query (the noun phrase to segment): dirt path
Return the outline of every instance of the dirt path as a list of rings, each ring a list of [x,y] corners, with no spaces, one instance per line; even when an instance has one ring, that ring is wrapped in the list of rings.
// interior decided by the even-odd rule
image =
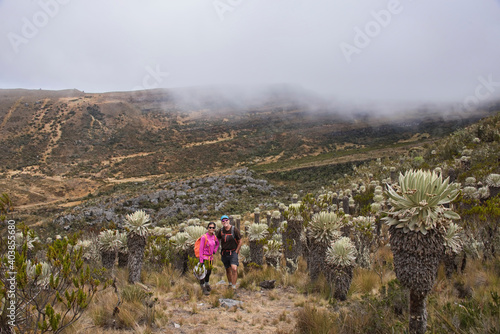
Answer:
[[[186,308],[187,298],[167,298],[161,301],[159,307],[168,309],[169,321],[164,327],[164,333],[180,333],[191,334],[206,333],[209,327],[211,333],[248,333],[275,334],[279,329],[281,333],[292,333],[295,325],[295,314],[299,307],[295,304],[299,294],[292,288],[278,288],[270,290],[252,291],[239,288],[237,293],[232,299],[242,302],[240,306],[227,307],[219,305],[212,305],[214,301],[218,301],[226,287],[216,287],[211,296],[203,296],[195,306],[187,305],[191,308]]]
[[[50,138],[49,143],[45,152],[43,152],[40,160],[45,163],[47,159],[51,154],[54,149],[58,147],[60,138],[62,137],[62,125],[66,122],[65,120],[59,121],[55,120],[50,123],[47,123],[46,126],[49,126],[48,133]],[[60,111],[58,115],[61,119],[69,113],[68,109]],[[44,107],[47,102],[49,101],[44,101]]]
[[[20,99],[16,101],[12,107],[11,107],[0,125],[0,130],[3,128],[10,118],[15,110],[19,106],[22,101],[23,98],[20,98]]]
[[[344,163],[351,162],[361,161],[369,159],[382,158],[388,156],[402,153],[407,152],[409,147],[418,146],[424,145],[427,142],[431,142],[433,141],[426,141],[426,142],[414,143],[408,143],[407,145],[401,146],[394,148],[388,148],[376,149],[365,152],[357,153],[326,159],[322,161],[318,161],[303,163],[298,162],[295,166],[291,167],[281,168],[272,169],[263,173],[264,174],[279,172],[288,171],[305,168],[316,167],[328,165],[332,165]]]

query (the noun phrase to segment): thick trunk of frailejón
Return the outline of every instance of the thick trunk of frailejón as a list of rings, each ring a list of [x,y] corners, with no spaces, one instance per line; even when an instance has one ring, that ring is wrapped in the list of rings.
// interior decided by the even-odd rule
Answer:
[[[326,251],[328,246],[323,243],[319,242],[314,242],[314,240],[309,240],[309,248],[307,260],[310,279],[313,281],[318,278],[320,273],[324,271],[326,265],[325,261]]]
[[[427,325],[427,320],[426,299],[427,295],[420,292],[410,290],[410,310],[409,333],[412,334],[425,334]]]
[[[297,260],[302,251],[302,246],[301,242],[300,237],[302,230],[302,219],[290,218],[287,223],[286,227],[282,234],[282,239],[284,255],[286,262],[287,268],[291,271],[296,270]]]
[[[134,233],[130,233],[127,238],[127,245],[129,254],[128,263],[129,276],[128,280],[130,284],[131,283],[140,282],[141,273],[146,243],[146,238]]]
[[[352,265],[347,267],[339,267],[333,268],[328,278],[328,282],[333,283],[334,294],[333,292],[334,298],[340,301],[346,301],[348,292],[349,291],[353,276],[353,269]]]
[[[128,252],[118,252],[118,267],[122,268],[127,267],[128,263],[128,256],[129,258]]]
[[[262,266],[263,264],[263,243],[258,241],[251,241],[249,242],[250,252],[250,257],[255,264]]]
[[[114,251],[101,251],[101,259],[103,267],[107,269],[112,269],[115,263],[116,256],[116,252]]]
[[[440,261],[445,250],[443,237],[437,230],[429,230],[426,235],[419,232],[410,231],[406,233],[401,229],[391,226],[389,230],[390,234],[390,243],[391,249],[394,255],[394,268],[397,277],[402,284],[410,290],[410,333],[415,334],[425,333],[427,318],[425,303],[426,296],[431,290],[435,282]]]

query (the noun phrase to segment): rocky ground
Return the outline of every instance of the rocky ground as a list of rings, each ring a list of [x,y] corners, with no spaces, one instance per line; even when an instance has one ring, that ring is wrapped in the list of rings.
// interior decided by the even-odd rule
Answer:
[[[252,172],[246,168],[241,168],[228,175],[211,176],[183,181],[175,181],[159,184],[158,189],[132,197],[114,194],[109,197],[95,201],[89,201],[85,204],[76,206],[55,217],[54,222],[68,231],[77,226],[81,227],[82,223],[89,226],[113,222],[120,227],[124,221],[125,215],[141,209],[147,212],[152,217],[153,226],[174,217],[198,217],[202,219],[213,218],[214,213],[218,213],[222,211],[233,203],[240,212],[229,212],[235,214],[251,210],[252,199],[258,201],[259,198],[276,198],[280,192],[265,180],[254,178]]]

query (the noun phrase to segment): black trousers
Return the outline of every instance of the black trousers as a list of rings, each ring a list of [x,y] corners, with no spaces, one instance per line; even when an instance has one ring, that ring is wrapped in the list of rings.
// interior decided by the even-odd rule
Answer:
[[[204,278],[205,279],[200,280],[200,284],[203,285],[205,283],[209,283],[209,279],[211,274],[211,270],[207,270],[206,274]]]

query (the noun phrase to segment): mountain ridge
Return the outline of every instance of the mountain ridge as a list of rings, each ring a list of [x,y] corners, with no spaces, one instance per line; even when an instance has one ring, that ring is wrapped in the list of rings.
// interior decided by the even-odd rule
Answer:
[[[243,167],[268,172],[370,159],[381,154],[396,154],[398,149],[405,149],[441,138],[454,130],[489,114],[488,110],[477,110],[467,115],[445,116],[431,109],[410,111],[396,115],[372,115],[364,113],[357,116],[329,106],[319,99],[315,109],[309,106],[315,98],[301,99],[299,88],[279,88],[270,92],[260,101],[254,100],[250,106],[239,102],[227,92],[218,94],[216,90],[198,96],[171,90],[159,89],[136,92],[86,93],[76,90],[51,91],[35,90],[0,90],[0,145],[4,148],[0,159],[0,185],[12,194],[20,207],[44,202],[73,201],[107,188],[112,184],[161,176],[168,178],[184,178]],[[219,95],[227,96],[228,100],[219,99]]]

